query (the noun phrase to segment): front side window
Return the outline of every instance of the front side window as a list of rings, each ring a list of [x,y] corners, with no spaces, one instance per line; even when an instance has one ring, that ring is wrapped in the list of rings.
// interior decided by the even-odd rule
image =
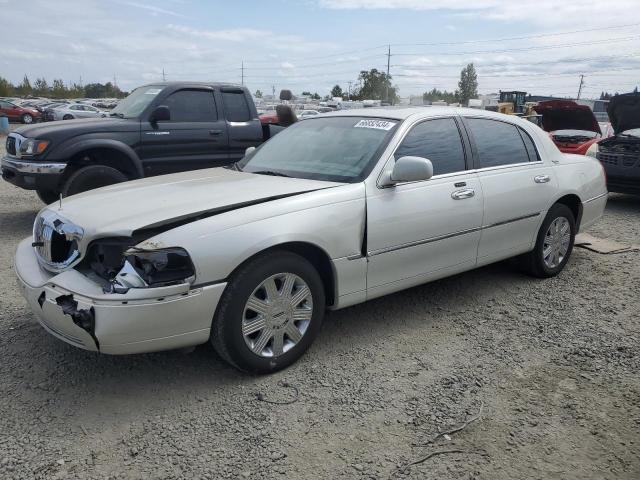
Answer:
[[[523,140],[516,126],[508,123],[499,121],[486,119],[468,118],[467,121],[474,139],[479,159],[479,168],[485,168],[506,165],[525,163],[529,162],[529,156]]]
[[[141,114],[164,88],[163,86],[154,86],[152,85],[138,88],[125,98],[119,101],[117,105],[111,112],[111,116],[116,116],[122,118],[135,118]]]
[[[386,146],[396,129],[400,121],[378,118],[346,117],[324,117],[318,116],[294,124],[276,135],[238,163],[238,167],[246,172],[288,176],[300,178],[341,182],[355,182],[363,180],[370,172],[378,159],[382,149]]]
[[[213,93],[212,91],[204,90],[182,90],[172,94],[165,100],[164,104],[169,108],[172,122],[211,122],[217,120],[217,115]]]
[[[405,156],[416,156],[426,158],[432,162],[435,175],[457,172],[465,170],[465,156],[459,130],[453,118],[445,118],[425,121],[413,127],[403,140],[394,155],[395,160]]]
[[[251,114],[244,92],[226,92],[222,91],[222,97],[226,114],[227,120],[233,122],[245,122],[251,120]]]

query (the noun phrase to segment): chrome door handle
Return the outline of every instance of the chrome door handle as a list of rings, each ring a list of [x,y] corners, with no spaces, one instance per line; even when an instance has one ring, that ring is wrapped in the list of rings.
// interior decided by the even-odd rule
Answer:
[[[460,200],[469,198],[474,197],[475,193],[476,192],[472,189],[461,189],[463,190],[459,190],[452,192],[451,197],[455,200]]]
[[[539,175],[534,177],[534,181],[537,183],[548,183],[551,179],[549,175]]]

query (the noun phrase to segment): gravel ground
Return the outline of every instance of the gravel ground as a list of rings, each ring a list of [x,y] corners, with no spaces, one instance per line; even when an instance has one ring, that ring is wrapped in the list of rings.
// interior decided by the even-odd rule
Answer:
[[[34,194],[0,183],[0,284],[5,288],[0,297],[0,478],[309,478],[640,479],[640,294],[640,253],[604,256],[578,248],[561,276],[543,282],[522,275],[501,263],[329,314],[313,347],[295,366],[271,376],[254,377],[241,374],[224,364],[207,345],[190,354],[174,352],[120,357],[101,356],[68,346],[42,331],[15,288],[12,260],[17,241],[28,235],[39,204]],[[640,198],[611,194],[605,217],[590,231],[593,235],[640,244]],[[481,416],[462,430],[420,447],[438,434],[474,419],[481,410]],[[448,451],[406,468],[402,466],[440,451]],[[260,398],[293,404],[277,405],[258,400]]]

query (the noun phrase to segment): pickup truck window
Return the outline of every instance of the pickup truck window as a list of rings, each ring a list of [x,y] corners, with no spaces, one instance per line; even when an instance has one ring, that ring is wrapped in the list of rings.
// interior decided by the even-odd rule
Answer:
[[[235,122],[245,122],[251,120],[251,113],[244,93],[238,92],[222,92],[222,96],[227,119],[228,121]]]
[[[217,121],[217,113],[214,99],[213,92],[209,90],[180,90],[170,95],[164,102],[169,108],[172,122],[210,122]]]
[[[529,162],[529,157],[522,138],[516,126],[503,122],[493,120],[474,118],[468,118],[467,121],[471,131],[477,150],[480,164],[478,168],[486,168],[505,165],[524,163]]]
[[[117,106],[112,110],[110,115],[122,118],[134,118],[139,116],[163,89],[163,86],[145,86],[137,89],[130,93],[129,96],[118,102]]]
[[[395,160],[403,156],[418,156],[432,160],[434,175],[452,173],[465,170],[465,155],[459,130],[452,117],[425,121],[413,127],[404,138],[394,155]]]

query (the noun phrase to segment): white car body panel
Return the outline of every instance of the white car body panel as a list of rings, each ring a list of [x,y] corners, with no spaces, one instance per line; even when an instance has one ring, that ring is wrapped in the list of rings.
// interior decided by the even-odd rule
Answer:
[[[561,154],[543,130],[520,118],[477,110],[435,107],[399,109],[371,109],[330,113],[321,117],[340,116],[383,117],[401,123],[364,182],[350,184],[252,174],[226,169],[199,170],[123,183],[64,199],[60,211],[57,203],[43,209],[85,229],[79,245],[80,261],[91,241],[106,237],[127,237],[140,230],[157,229],[137,246],[148,250],[178,246],[188,251],[197,272],[193,281],[170,287],[131,289],[125,294],[103,293],[102,286],[73,268],[77,262],[61,273],[52,273],[39,266],[29,238],[20,245],[16,256],[16,271],[25,297],[47,330],[64,340],[87,349],[98,349],[92,337],[61,313],[55,296],[72,294],[81,308],[96,310],[95,331],[100,351],[108,353],[133,353],[180,347],[206,342],[217,303],[234,271],[246,260],[270,248],[291,244],[312,246],[330,261],[333,287],[331,308],[336,309],[528,251],[534,247],[538,230],[549,208],[562,197],[574,194],[582,204],[581,228],[589,226],[603,214],[607,192],[600,162],[590,157]],[[531,135],[542,161],[433,176],[430,180],[383,187],[379,179],[393,167],[393,153],[411,127],[421,120],[459,115],[490,118],[515,124]],[[451,195],[462,189],[473,189],[474,195],[456,201]],[[548,176],[550,181],[536,182],[538,176]]]

